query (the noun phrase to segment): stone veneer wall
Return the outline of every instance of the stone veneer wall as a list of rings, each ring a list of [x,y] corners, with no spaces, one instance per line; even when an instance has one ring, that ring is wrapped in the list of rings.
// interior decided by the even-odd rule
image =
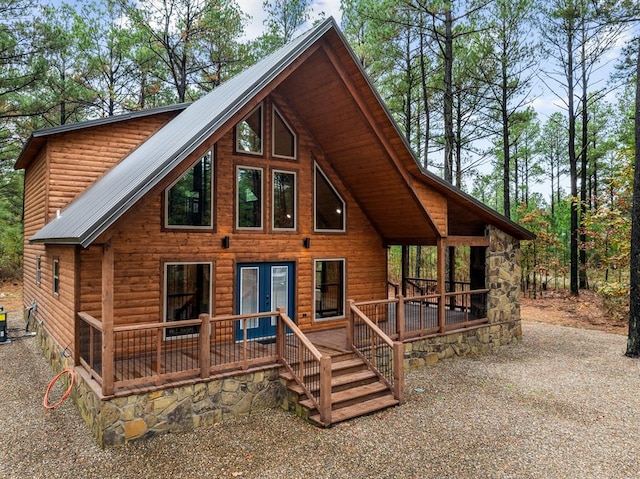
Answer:
[[[154,391],[101,400],[88,385],[82,375],[76,373],[76,383],[71,395],[82,417],[100,446],[120,445],[168,432],[179,432],[213,424],[231,416],[244,416],[261,409],[278,407],[287,401],[287,391],[285,383],[279,378],[279,367],[266,369],[203,382],[196,382]],[[69,368],[73,370],[73,360],[62,353],[60,347],[40,324],[37,329],[37,339],[45,357],[56,372]],[[69,378],[66,374],[61,380],[67,388]]]
[[[522,336],[520,312],[520,278],[521,274],[519,241],[495,227],[489,226],[489,234],[490,242],[486,254],[488,298],[487,324],[463,331],[440,336],[427,337],[404,343],[404,369],[409,370],[431,365],[442,359],[488,351],[511,342],[521,340]]]

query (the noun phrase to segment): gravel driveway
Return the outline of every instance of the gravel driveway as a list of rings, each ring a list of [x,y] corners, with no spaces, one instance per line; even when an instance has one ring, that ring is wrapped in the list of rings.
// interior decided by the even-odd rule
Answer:
[[[639,361],[624,357],[625,336],[524,321],[524,342],[500,348],[496,353],[443,361],[432,367],[406,375],[406,404],[381,413],[347,422],[323,431],[284,411],[274,410],[182,434],[170,434],[127,446],[102,450],[97,446],[70,400],[54,411],[45,411],[42,406],[44,392],[54,374],[32,338],[17,340],[9,345],[0,345],[0,478],[312,478],[627,478],[639,476],[640,426]]]

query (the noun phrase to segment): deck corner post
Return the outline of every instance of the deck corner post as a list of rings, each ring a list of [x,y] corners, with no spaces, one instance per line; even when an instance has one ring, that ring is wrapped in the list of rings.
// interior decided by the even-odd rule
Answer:
[[[446,304],[446,290],[445,281],[446,269],[445,265],[446,257],[446,240],[443,238],[437,238],[437,283],[438,305],[438,323],[439,333],[444,334],[446,327],[446,314],[445,310]]]
[[[102,355],[103,366],[102,367],[102,394],[106,396],[112,395],[114,391],[114,362],[115,360],[114,347],[114,252],[112,242],[110,241],[103,245],[102,252],[102,324],[103,328]]]
[[[323,354],[320,360],[320,395],[319,399],[320,411],[319,410],[321,420],[324,425],[330,425],[332,420],[331,413],[332,409],[331,398],[332,389],[331,384],[332,377],[331,376],[331,357]]]
[[[210,355],[211,327],[210,316],[207,314],[200,314],[199,318],[201,322],[199,338],[200,352],[200,377],[203,379],[207,379],[210,375]]]
[[[346,335],[346,350],[352,350],[354,343],[354,314],[355,302],[353,299],[349,299],[348,302],[349,308],[349,312],[347,316]]]
[[[396,399],[402,403],[404,403],[404,344],[399,341],[393,341],[393,368],[394,380],[393,384],[394,388],[394,395]]]
[[[396,330],[398,337],[399,342],[404,340],[405,326],[405,297],[401,294],[397,296],[398,301],[396,304]]]

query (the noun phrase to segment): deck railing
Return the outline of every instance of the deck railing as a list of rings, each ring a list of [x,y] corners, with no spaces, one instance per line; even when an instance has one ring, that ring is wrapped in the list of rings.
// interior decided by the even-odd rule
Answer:
[[[281,313],[269,312],[211,318],[207,315],[201,315],[199,319],[120,326],[113,327],[111,342],[105,341],[105,335],[110,334],[103,330],[101,322],[82,311],[78,316],[79,348],[78,365],[83,367],[91,377],[101,385],[103,395],[108,396],[119,390],[127,388],[137,388],[199,377],[205,379],[217,374],[235,371],[239,372],[254,367],[278,364],[278,354],[275,338],[266,338],[249,339],[248,329],[249,319],[265,317],[275,317],[282,321]],[[235,339],[237,324],[243,336],[239,341]],[[103,344],[113,344],[113,351],[103,350]],[[167,335],[169,329],[173,333]]]
[[[434,334],[443,334],[447,331],[454,329],[459,329],[487,322],[487,297],[488,289],[478,289],[445,293],[443,296],[438,294],[429,294],[405,298],[401,295],[391,299],[355,303],[359,310],[392,340],[404,341],[406,339]]]
[[[402,342],[394,341],[381,329],[358,307],[354,301],[350,300],[350,312],[347,327],[347,344],[368,364],[371,369],[377,373],[380,379],[386,383],[393,392],[395,398],[404,403],[403,390],[403,360],[404,348]]]
[[[277,347],[279,360],[293,376],[294,381],[301,387],[305,394],[312,402],[320,414],[320,420],[326,424],[331,424],[331,356],[324,355],[314,346],[298,327],[284,312],[280,311],[280,320],[277,324]]]

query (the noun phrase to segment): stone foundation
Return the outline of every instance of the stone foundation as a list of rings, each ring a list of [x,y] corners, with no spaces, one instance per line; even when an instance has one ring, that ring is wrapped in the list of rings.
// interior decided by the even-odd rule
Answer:
[[[279,366],[258,371],[245,373],[229,377],[171,387],[150,392],[102,400],[91,388],[82,374],[76,374],[76,383],[71,396],[86,424],[92,432],[98,444],[103,447],[123,444],[169,432],[179,432],[213,424],[231,416],[239,417],[248,415],[255,411],[278,407],[287,402],[287,390],[285,384],[279,377]],[[60,347],[42,326],[38,326],[36,336],[44,355],[56,372],[74,368],[73,360],[62,352]],[[61,379],[66,389],[69,377],[64,375]]]
[[[453,333],[443,336],[437,336],[418,339],[404,344],[404,370],[407,371],[432,365],[443,359],[490,351],[498,347],[516,341],[520,341],[522,337],[521,322],[519,320],[504,323],[484,325],[476,328]]]

